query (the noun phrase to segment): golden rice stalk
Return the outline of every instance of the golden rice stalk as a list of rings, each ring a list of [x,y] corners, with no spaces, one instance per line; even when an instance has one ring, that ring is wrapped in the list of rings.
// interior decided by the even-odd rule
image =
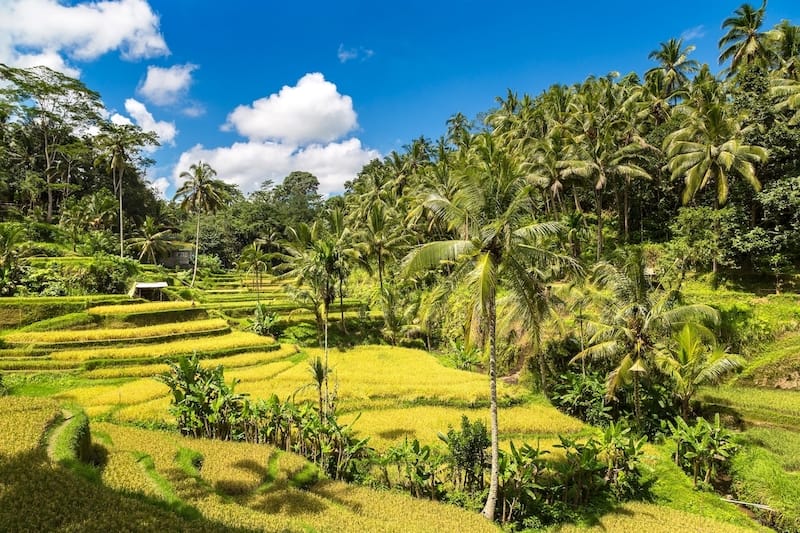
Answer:
[[[124,340],[135,339],[141,339],[179,334],[203,332],[223,329],[229,326],[225,319],[213,318],[209,319],[162,324],[132,328],[119,328],[31,332],[18,332],[5,335],[5,341],[12,343],[59,343]]]
[[[274,340],[270,337],[263,337],[252,333],[236,331],[226,335],[205,338],[187,339],[152,345],[140,345],[121,348],[117,347],[111,347],[95,349],[79,349],[58,351],[51,354],[51,359],[58,360],[83,361],[98,359],[122,359],[155,358],[183,355],[190,355],[196,352],[209,352],[239,348],[246,348],[260,346],[268,346],[274,344]]]
[[[188,309],[197,305],[193,302],[189,301],[170,301],[168,302],[151,302],[131,304],[97,306],[88,309],[88,313],[96,315],[108,316],[109,315],[121,315],[162,311],[167,311],[183,309]]]

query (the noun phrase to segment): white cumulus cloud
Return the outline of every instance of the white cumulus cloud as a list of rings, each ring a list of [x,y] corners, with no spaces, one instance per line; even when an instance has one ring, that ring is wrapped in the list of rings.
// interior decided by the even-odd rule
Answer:
[[[223,129],[234,128],[247,139],[229,146],[211,147],[197,145],[182,154],[172,173],[173,185],[177,187],[182,183],[180,176],[191,164],[203,161],[216,170],[218,178],[238,186],[245,194],[257,190],[266,179],[278,183],[293,171],[307,171],[316,176],[320,182],[319,191],[323,194],[343,192],[345,182],[354,178],[366,163],[382,156],[379,152],[364,146],[358,138],[342,138],[358,125],[351,97],[339,93],[336,86],[325,79],[321,73],[310,73],[302,77],[295,86],[285,86],[277,93],[255,101],[250,105],[240,105],[230,114]]]
[[[173,172],[173,179],[176,186],[181,182],[179,175],[193,163],[201,161],[206,162],[217,171],[217,177],[228,183],[236,184],[245,193],[256,191],[267,178],[279,184],[285,176],[296,170],[310,172],[320,180],[320,192],[324,194],[342,192],[345,181],[353,179],[365,164],[381,155],[376,151],[363,147],[359,139],[352,138],[341,142],[334,142],[323,145],[315,144],[302,149],[296,149],[285,144],[270,142],[248,142],[236,143],[228,147],[208,148],[199,145],[182,154]]]
[[[170,183],[169,179],[165,177],[159,177],[150,181],[152,188],[156,190],[159,196],[165,199],[167,198],[166,193],[169,187]]]
[[[162,144],[174,144],[174,140],[178,132],[174,122],[161,121],[157,121],[147,109],[144,104],[132,98],[128,98],[125,102],[125,109],[135,123],[145,131],[153,132],[158,136],[159,140]],[[113,115],[111,119],[114,123],[123,124],[126,117],[117,115]]]
[[[270,140],[299,146],[314,142],[329,142],[341,137],[357,126],[357,117],[350,97],[339,93],[335,84],[325,80],[321,73],[309,73],[302,77],[295,86],[285,86],[277,93],[255,101],[250,105],[240,105],[229,115],[225,128],[233,128],[242,135],[252,141],[263,141]]]
[[[79,75],[79,69],[66,60],[91,61],[111,51],[118,50],[124,59],[135,59],[169,54],[169,50],[159,29],[159,19],[146,0],[111,0],[67,3],[59,0],[0,0],[0,62],[23,67],[45,65],[72,76]]]
[[[149,65],[145,79],[138,89],[139,94],[154,104],[162,106],[176,103],[186,94],[192,83],[192,72],[197,69],[197,65],[189,63],[182,65],[177,65],[167,68]]]

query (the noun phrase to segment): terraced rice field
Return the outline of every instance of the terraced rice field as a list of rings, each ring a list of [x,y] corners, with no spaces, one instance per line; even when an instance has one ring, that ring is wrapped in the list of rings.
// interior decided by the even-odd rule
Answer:
[[[496,531],[480,515],[448,505],[415,499],[396,492],[376,493],[368,488],[315,478],[304,458],[267,446],[188,439],[172,431],[145,430],[142,425],[174,425],[167,387],[153,378],[169,369],[167,362],[183,355],[199,355],[202,367],[224,366],[226,381],[238,380],[237,390],[256,398],[278,397],[316,400],[308,362],[326,354],[315,348],[302,348],[236,329],[245,313],[250,313],[257,298],[279,313],[281,322],[313,321],[313,314],[297,305],[277,282],[266,283],[257,297],[251,282],[232,275],[205,280],[194,301],[152,302],[113,301],[114,305],[82,305],[78,313],[46,319],[4,336],[5,348],[0,349],[0,368],[55,372],[64,382],[54,380],[49,398],[0,398],[0,501],[0,529],[86,529],[160,531],[449,531]],[[446,367],[425,351],[384,346],[364,346],[328,354],[342,422],[352,422],[355,431],[379,451],[414,437],[423,444],[440,445],[438,433],[459,425],[462,415],[488,422],[488,377]],[[595,430],[557,411],[543,398],[515,385],[499,383],[501,446],[526,441],[557,453],[558,434],[587,437]],[[58,419],[62,404],[84,409],[90,417],[94,445],[107,454],[97,482],[90,482],[49,463],[44,450],[48,428]],[[682,511],[652,504],[630,503],[603,517],[593,528],[614,531],[665,530],[665,524],[684,523],[693,531],[746,531],[734,517],[730,523],[716,521],[695,510]],[[346,318],[357,319],[360,301],[345,301]],[[33,487],[19,490],[21,499],[7,498],[9,487]],[[577,526],[566,526],[560,531],[574,531]],[[23,522],[23,512],[35,517]]]

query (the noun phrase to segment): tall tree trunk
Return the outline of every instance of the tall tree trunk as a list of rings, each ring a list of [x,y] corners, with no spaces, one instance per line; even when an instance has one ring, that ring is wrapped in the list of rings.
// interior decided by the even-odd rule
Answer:
[[[379,278],[379,285],[382,299],[384,295],[383,271],[382,248],[381,250],[380,246],[377,250],[377,259]]]
[[[120,174],[119,179],[120,184],[119,187],[119,221],[120,243],[120,258],[123,258],[124,254],[124,246],[123,223],[123,193],[121,179],[122,181],[122,177]]]
[[[345,316],[343,304],[343,281],[341,277],[339,279],[339,294],[340,308],[341,326],[344,333],[347,333],[347,329],[345,320]]]
[[[199,209],[197,214],[196,229],[196,235],[195,252],[193,272],[192,281],[191,279],[190,287],[193,287],[195,282],[197,271],[198,266],[199,246],[200,215],[201,216]]]
[[[54,201],[52,185],[52,178],[49,169],[45,171],[46,175],[46,181],[47,197],[48,201],[46,219],[48,223],[52,222],[53,214],[53,207]]]
[[[623,185],[623,200],[624,222],[624,242],[627,243],[629,242],[629,210],[630,212],[629,185],[627,178]]]
[[[493,293],[487,306],[488,315],[488,333],[490,345],[489,362],[490,392],[491,451],[491,466],[489,491],[485,505],[482,511],[482,515],[489,520],[494,520],[495,510],[498,493],[499,475],[499,446],[498,441],[499,437],[498,418],[496,372],[496,316],[495,297]]]
[[[714,240],[715,248],[712,260],[712,286],[716,289],[718,285],[718,260],[717,255],[719,251],[720,230],[719,211],[719,202],[718,195],[714,194],[714,211],[715,215],[714,224]]]
[[[582,211],[578,195],[577,187],[573,185],[572,189],[574,202],[575,204],[575,208],[577,212],[582,213]]]
[[[633,380],[634,388],[634,407],[636,423],[638,429],[641,430],[641,409],[640,386],[638,372],[634,372]]]
[[[595,188],[595,198],[597,222],[597,237],[596,260],[600,261],[603,249],[603,231],[602,208],[602,190]]]
[[[547,370],[544,351],[539,348],[539,352],[537,356],[539,367],[540,376],[541,388],[542,393],[546,393],[547,389]]]

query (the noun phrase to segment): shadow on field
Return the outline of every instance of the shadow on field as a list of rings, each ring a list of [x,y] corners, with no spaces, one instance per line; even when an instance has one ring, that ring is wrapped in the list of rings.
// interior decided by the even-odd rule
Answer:
[[[60,530],[83,531],[150,531],[156,529],[163,531],[209,531],[232,530],[229,526],[202,518],[188,519],[171,511],[167,502],[138,494],[129,494],[114,490],[100,483],[92,482],[48,461],[45,451],[39,449],[12,456],[0,456],[0,531],[49,531]]]

